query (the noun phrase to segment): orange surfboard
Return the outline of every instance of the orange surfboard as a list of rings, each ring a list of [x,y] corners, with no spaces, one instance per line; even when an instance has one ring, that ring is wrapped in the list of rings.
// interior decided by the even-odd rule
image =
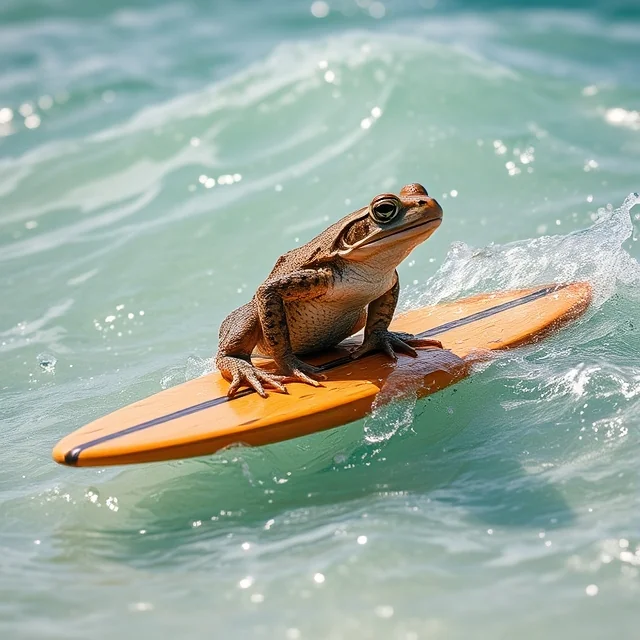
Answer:
[[[352,338],[336,349],[308,359],[311,363],[322,365],[327,378],[318,389],[302,383],[288,383],[288,395],[268,390],[269,397],[263,400],[253,391],[243,389],[231,400],[226,395],[228,384],[217,371],[176,386],[124,407],[77,430],[62,439],[53,449],[53,459],[59,463],[74,466],[98,466],[131,464],[207,455],[234,444],[260,446],[351,423],[369,414],[379,390],[390,385],[397,394],[410,387],[420,397],[433,393],[468,376],[474,363],[491,356],[491,351],[511,348],[535,342],[585,311],[592,297],[592,288],[586,281],[568,284],[541,286],[528,289],[488,293],[410,311],[395,318],[391,328],[441,340],[445,349],[420,350],[417,359],[400,354],[395,365],[383,354],[373,353],[354,361],[349,358],[346,347],[356,344]],[[273,364],[267,360],[256,360],[257,365],[270,369]]]

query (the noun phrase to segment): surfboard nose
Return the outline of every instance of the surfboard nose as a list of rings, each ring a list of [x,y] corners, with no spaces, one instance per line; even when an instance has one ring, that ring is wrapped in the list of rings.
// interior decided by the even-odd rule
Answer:
[[[68,464],[66,460],[66,451],[63,447],[61,441],[52,449],[52,457],[54,461],[60,464]]]
[[[74,446],[73,442],[69,442],[69,435],[57,443],[52,450],[52,457],[54,461],[60,464],[70,466],[77,466],[79,454],[79,448]]]

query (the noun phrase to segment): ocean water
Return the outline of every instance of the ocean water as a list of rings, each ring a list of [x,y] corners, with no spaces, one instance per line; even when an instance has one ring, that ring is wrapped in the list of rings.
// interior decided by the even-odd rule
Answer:
[[[636,638],[640,632],[640,252],[637,195],[640,190],[640,7],[637,2],[305,1],[156,1],[4,0],[0,4],[0,469],[0,638],[29,639],[185,638],[300,639]],[[94,418],[210,369],[221,319],[249,298],[281,253],[305,241],[379,192],[421,181],[445,208],[444,224],[400,268],[403,308],[490,290],[585,277],[595,285],[595,302],[581,320],[537,345],[501,355],[469,379],[425,400],[401,399],[344,428],[260,449],[231,450],[205,458],[123,468],[73,469],[56,466],[49,454],[58,439]]]

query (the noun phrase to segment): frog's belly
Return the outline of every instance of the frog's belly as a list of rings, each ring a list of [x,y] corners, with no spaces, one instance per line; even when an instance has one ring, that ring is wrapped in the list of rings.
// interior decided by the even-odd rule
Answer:
[[[366,321],[366,310],[365,306],[346,309],[342,305],[332,304],[320,299],[312,301],[287,304],[287,319],[293,352],[302,354],[325,349],[334,346],[362,328]]]
[[[291,345],[293,352],[300,354],[323,350],[334,346],[355,333],[365,326],[367,315],[367,305],[391,289],[395,280],[395,272],[391,271],[382,277],[378,271],[370,272],[361,265],[357,271],[353,268],[335,280],[328,292],[324,295],[311,300],[300,300],[285,303],[286,313]],[[264,353],[269,353],[261,340],[258,347]]]

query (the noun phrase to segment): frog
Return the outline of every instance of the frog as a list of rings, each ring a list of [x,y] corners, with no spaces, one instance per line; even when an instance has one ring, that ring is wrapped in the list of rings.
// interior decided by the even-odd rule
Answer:
[[[363,330],[362,344],[351,349],[349,358],[356,359],[372,352],[381,352],[392,362],[397,362],[397,353],[417,358],[417,349],[443,349],[441,341],[388,330],[398,303],[400,288],[397,268],[412,251],[431,236],[443,221],[443,209],[420,183],[404,185],[398,194],[382,193],[373,197],[369,204],[343,217],[305,244],[288,251],[278,258],[268,276],[258,287],[250,300],[229,314],[220,325],[215,365],[228,384],[227,396],[232,399],[241,387],[247,387],[263,398],[269,396],[265,388],[288,394],[287,384],[298,381],[318,388],[326,377],[320,368],[300,359],[337,346],[346,339]],[[251,358],[257,356],[271,359],[275,364],[275,372],[253,365]]]

